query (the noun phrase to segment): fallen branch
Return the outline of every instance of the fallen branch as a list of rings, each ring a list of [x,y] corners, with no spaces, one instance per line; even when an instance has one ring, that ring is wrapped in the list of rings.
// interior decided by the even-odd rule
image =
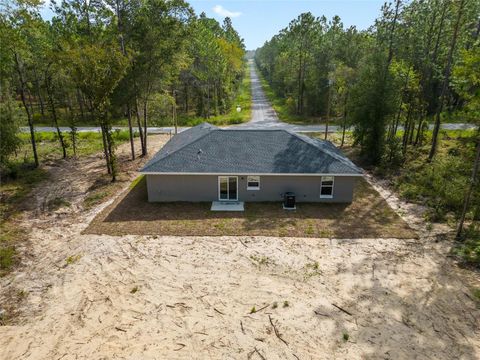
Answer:
[[[349,315],[349,316],[353,316],[353,314],[339,306],[333,303],[332,304],[332,305],[341,311]]]
[[[274,330],[275,334],[284,344],[288,346],[288,344],[280,335],[275,325],[274,324],[272,319],[270,315],[269,316],[269,320]]]
[[[243,334],[245,334],[245,332],[242,321],[240,321],[241,329]]]
[[[126,330],[119,327],[115,326],[115,328],[117,331],[126,332],[128,332]]]
[[[174,349],[174,351],[178,351],[184,348],[186,345],[182,343],[178,343],[176,344],[181,346],[180,347],[176,349]]]
[[[253,313],[257,313],[263,310],[268,307],[269,307],[270,304],[268,304],[263,307],[259,309],[254,311]],[[250,314],[253,312],[248,313]]]
[[[240,238],[239,240],[243,246],[247,248],[248,247]]]
[[[262,360],[266,360],[266,359],[259,351],[255,346],[254,349],[254,350],[259,356]]]
[[[317,315],[326,317],[330,317],[330,315],[321,313],[315,310],[314,309],[314,313]]]
[[[215,308],[213,308],[214,310],[215,311],[220,314],[222,315],[226,315],[224,313]]]

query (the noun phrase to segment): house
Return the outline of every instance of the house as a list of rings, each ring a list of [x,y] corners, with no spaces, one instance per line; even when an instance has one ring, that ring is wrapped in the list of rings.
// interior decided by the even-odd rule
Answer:
[[[328,202],[347,203],[352,201],[356,178],[362,177],[362,171],[347,158],[331,142],[312,138],[285,130],[267,129],[256,130],[242,129],[221,129],[204,122],[175,136],[139,171],[146,176],[149,202],[174,202],[178,201],[195,202],[219,201],[248,202],[283,201],[286,193],[294,193],[297,202]]]

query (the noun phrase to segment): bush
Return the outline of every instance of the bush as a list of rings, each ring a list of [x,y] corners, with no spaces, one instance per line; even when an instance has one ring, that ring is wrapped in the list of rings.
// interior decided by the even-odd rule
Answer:
[[[288,112],[292,114],[295,114],[296,112],[296,102],[292,97],[288,97],[285,102],[287,109]]]
[[[15,251],[14,247],[10,246],[8,247],[4,247],[0,248],[0,270],[5,270],[3,271],[10,269],[14,262]]]
[[[470,263],[477,266],[480,266],[480,226],[477,224],[472,224],[466,228],[464,236],[464,241],[458,244],[454,251],[457,255],[461,257],[465,262]]]
[[[438,221],[443,219],[447,212],[453,212],[458,213],[462,206],[463,202],[465,188],[468,186],[469,163],[462,158],[457,156],[446,155],[441,157],[437,157],[431,164],[425,163],[417,167],[414,161],[405,169],[403,174],[395,181],[401,196],[408,200],[422,203],[433,209],[429,215],[431,221]]]
[[[115,141],[123,142],[124,141],[129,141],[130,138],[129,131],[125,130],[121,130],[117,129],[118,130],[114,130],[112,134]]]
[[[96,132],[91,131],[87,132],[78,132],[77,135],[78,139],[86,140],[90,140],[101,139],[101,134],[100,132]]]

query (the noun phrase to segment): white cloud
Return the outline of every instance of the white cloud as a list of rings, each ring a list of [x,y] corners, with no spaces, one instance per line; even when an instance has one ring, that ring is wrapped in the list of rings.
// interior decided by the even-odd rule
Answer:
[[[217,14],[223,17],[227,17],[234,18],[239,16],[243,13],[239,12],[230,11],[221,6],[222,5],[217,5],[213,7],[213,11]]]

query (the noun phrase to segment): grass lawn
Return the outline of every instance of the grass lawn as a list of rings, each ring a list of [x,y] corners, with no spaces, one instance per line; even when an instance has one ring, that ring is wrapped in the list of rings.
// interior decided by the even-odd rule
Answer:
[[[146,182],[143,178],[133,185],[129,191],[118,199],[95,218],[84,232],[89,234],[126,235],[140,235],[219,236],[229,235],[234,236],[246,235],[253,236],[357,238],[415,238],[416,234],[408,226],[387,204],[373,188],[365,180],[360,180],[357,185],[353,204],[336,204],[298,203],[296,211],[285,211],[279,202],[265,203],[246,203],[244,212],[210,212],[211,203],[148,203],[146,191]]]

